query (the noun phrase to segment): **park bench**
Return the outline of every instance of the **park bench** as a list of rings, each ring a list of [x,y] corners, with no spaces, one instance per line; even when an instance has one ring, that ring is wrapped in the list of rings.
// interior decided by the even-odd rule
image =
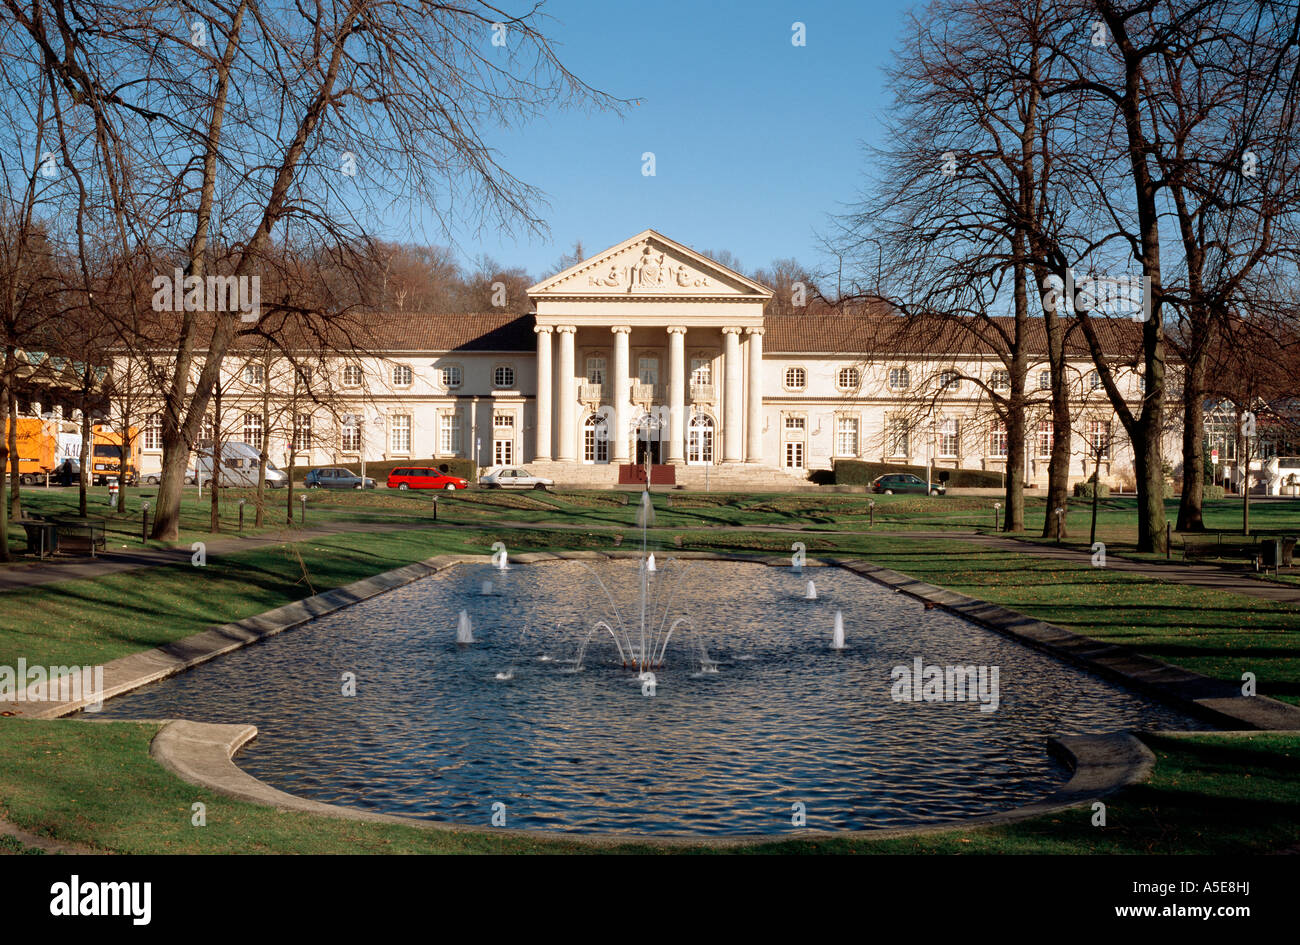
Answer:
[[[105,522],[104,518],[84,517],[62,517],[49,519],[57,533],[56,544],[59,552],[65,554],[88,554],[93,557],[106,548]]]
[[[1216,560],[1241,561],[1256,569],[1259,565],[1261,549],[1255,538],[1232,538],[1225,540],[1220,532],[1214,539],[1208,536],[1200,537],[1183,537],[1183,560],[1187,561],[1211,559]]]

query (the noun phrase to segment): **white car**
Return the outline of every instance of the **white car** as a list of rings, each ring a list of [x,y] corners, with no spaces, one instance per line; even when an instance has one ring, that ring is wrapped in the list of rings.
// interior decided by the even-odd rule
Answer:
[[[554,485],[554,481],[550,479],[533,475],[526,469],[522,467],[495,467],[481,477],[479,481],[484,488],[522,488],[545,489]]]

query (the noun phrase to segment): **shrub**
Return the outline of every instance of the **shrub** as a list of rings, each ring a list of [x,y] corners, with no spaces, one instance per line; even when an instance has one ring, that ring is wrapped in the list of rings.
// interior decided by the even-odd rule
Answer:
[[[1094,491],[1094,483],[1090,481],[1076,483],[1073,488],[1073,493],[1075,497],[1088,498],[1092,498]],[[1110,489],[1107,484],[1103,483],[1098,488],[1097,497],[1102,498],[1108,497],[1110,493]]]
[[[1225,496],[1225,490],[1222,485],[1212,484],[1208,484],[1203,487],[1203,499],[1208,500],[1222,500]]]
[[[836,460],[834,466],[834,480],[836,485],[868,485],[880,476],[888,474],[911,474],[925,480],[929,471],[927,467],[869,462],[856,460]],[[943,469],[937,466],[934,470],[936,482],[941,471],[948,474],[947,486],[951,488],[997,488],[1003,485],[1002,473],[992,471],[964,469]]]

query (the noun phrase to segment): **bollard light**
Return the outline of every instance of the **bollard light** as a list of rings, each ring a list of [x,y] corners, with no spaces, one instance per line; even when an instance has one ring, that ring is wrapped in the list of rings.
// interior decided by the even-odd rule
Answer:
[[[148,513],[150,509],[150,504],[147,500],[142,503],[142,544],[147,543],[148,523]]]
[[[995,532],[999,530],[1000,515],[1001,503],[995,502],[993,505],[995,516]]]
[[[300,495],[300,501],[302,505],[301,514],[301,521],[305,526],[306,520],[306,514],[307,494]]]
[[[238,530],[242,532],[244,520],[244,507],[247,500],[242,498],[238,502],[239,518]]]

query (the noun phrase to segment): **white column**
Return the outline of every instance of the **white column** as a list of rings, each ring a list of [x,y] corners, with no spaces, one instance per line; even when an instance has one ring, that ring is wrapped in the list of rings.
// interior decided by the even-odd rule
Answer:
[[[552,456],[553,367],[552,354],[552,336],[553,328],[549,326],[537,326],[533,329],[537,334],[537,357],[536,440],[535,459],[548,462]]]
[[[746,462],[753,464],[763,463],[762,438],[762,341],[764,329],[759,327],[747,329],[749,353],[747,382],[748,404],[746,431]]]
[[[576,462],[576,399],[575,376],[575,326],[560,326],[556,328],[559,337],[559,354],[557,396],[559,403],[558,428],[558,440],[555,451],[555,459],[559,462]]]
[[[614,353],[612,369],[612,405],[614,413],[612,429],[608,431],[612,439],[612,462],[626,464],[629,460],[629,437],[630,371],[629,326],[614,326],[610,328],[614,336]]]
[[[724,409],[724,439],[723,462],[740,462],[742,458],[742,376],[740,337],[741,329],[737,327],[723,328],[725,385],[723,393]]]
[[[667,462],[672,463],[682,463],[684,459],[685,417],[685,386],[686,380],[684,339],[686,332],[686,327],[674,326],[668,328],[669,340],[669,425]]]

